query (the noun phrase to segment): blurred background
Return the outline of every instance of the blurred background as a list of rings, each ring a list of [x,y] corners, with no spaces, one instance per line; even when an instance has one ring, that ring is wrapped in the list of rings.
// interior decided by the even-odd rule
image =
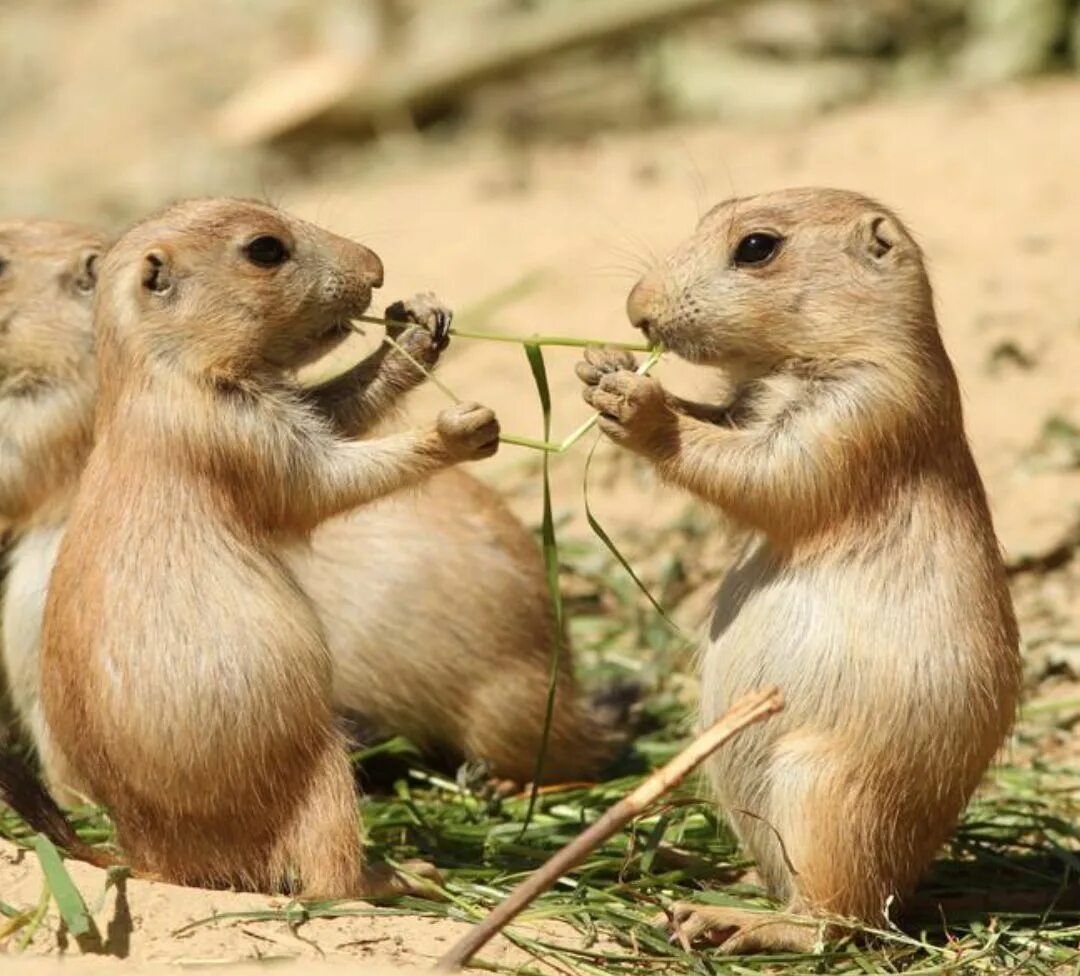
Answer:
[[[966,390],[969,429],[988,483],[1003,544],[1014,561],[1068,556],[1050,610],[1041,576],[1031,613],[1051,616],[1056,641],[1080,647],[1080,570],[1067,570],[1080,532],[1080,276],[1075,271],[1080,245],[1080,4],[1074,0],[307,0],[35,0],[0,0],[0,212],[90,220],[113,230],[178,196],[231,194],[261,197],[371,245],[387,264],[386,300],[434,287],[471,326],[605,338],[632,338],[621,308],[637,274],[690,231],[702,211],[722,198],[799,184],[833,184],[879,196],[908,220],[928,253],[945,336]],[[441,376],[460,395],[492,403],[509,432],[538,436],[540,416],[524,357],[516,347],[461,341],[452,344]],[[595,506],[620,540],[677,517],[687,499],[653,487],[649,474],[605,445],[597,460]],[[500,481],[530,521],[537,515],[536,454],[509,447],[480,472]],[[574,352],[550,352],[556,435],[569,431],[586,415],[572,372]],[[581,526],[581,449],[556,464],[557,503],[567,521]],[[700,396],[712,379],[665,361],[659,370],[666,383]],[[445,399],[430,386],[413,401],[413,417],[429,416]]]
[[[1067,0],[330,0],[191,0],[173,5],[121,0],[7,0],[0,4],[0,123],[6,163],[1,195],[4,209],[54,211],[123,221],[171,196],[264,189],[365,171],[389,159],[432,151],[443,153],[479,142],[503,156],[502,190],[528,189],[530,152],[544,144],[586,143],[604,134],[717,122],[780,125],[873,99],[968,91],[1042,74],[1066,74],[1080,69],[1080,4]]]

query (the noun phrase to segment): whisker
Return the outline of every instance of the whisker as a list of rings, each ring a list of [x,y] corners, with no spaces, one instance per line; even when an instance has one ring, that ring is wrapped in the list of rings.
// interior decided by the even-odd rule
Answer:
[[[640,272],[636,269],[619,266],[598,266],[588,269],[588,273],[594,277],[598,277],[613,278],[623,280],[638,281],[641,277]]]
[[[709,198],[708,187],[703,171],[685,138],[680,138],[679,143],[686,160],[689,164],[692,191],[696,215],[695,219],[699,222],[706,212],[709,206],[708,202]],[[730,172],[728,176],[730,183]]]

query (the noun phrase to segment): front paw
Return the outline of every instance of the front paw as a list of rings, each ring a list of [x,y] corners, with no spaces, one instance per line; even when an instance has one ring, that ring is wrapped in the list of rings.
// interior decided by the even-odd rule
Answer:
[[[663,388],[657,380],[628,370],[602,373],[595,385],[586,384],[583,393],[585,401],[600,413],[599,425],[602,431],[614,441],[640,453],[651,454],[661,450],[665,442],[674,439],[676,418],[670,407]]]
[[[497,418],[491,409],[475,403],[460,403],[443,410],[437,418],[437,430],[442,448],[453,462],[476,460],[493,456],[498,449],[500,428]]]
[[[606,346],[602,347],[587,347],[584,354],[584,360],[578,363],[575,370],[578,377],[587,387],[595,387],[606,374],[622,371],[636,371],[637,365],[634,356],[627,351],[613,347]]]
[[[432,292],[419,293],[408,300],[396,302],[386,308],[384,316],[387,321],[387,335],[401,346],[410,357],[429,370],[436,364],[441,353],[448,346],[453,315],[452,310],[440,302]]]

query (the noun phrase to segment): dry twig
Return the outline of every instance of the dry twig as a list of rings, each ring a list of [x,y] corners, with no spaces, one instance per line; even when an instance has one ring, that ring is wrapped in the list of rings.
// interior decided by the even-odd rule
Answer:
[[[621,800],[572,842],[560,850],[518,887],[482,921],[474,927],[440,959],[436,971],[453,972],[466,965],[472,956],[536,898],[587,857],[590,852],[646,810],[655,800],[675,787],[711,754],[744,728],[777,712],[783,707],[782,696],[776,688],[745,695],[722,717],[667,764],[655,772],[630,794]]]

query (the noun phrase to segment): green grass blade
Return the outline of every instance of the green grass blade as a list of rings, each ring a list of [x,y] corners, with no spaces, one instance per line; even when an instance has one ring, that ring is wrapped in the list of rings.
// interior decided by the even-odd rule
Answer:
[[[76,940],[83,951],[93,951],[94,946],[101,947],[100,934],[83,898],[68,873],[56,848],[48,838],[39,833],[30,840],[39,861],[49,889],[67,929]]]
[[[597,519],[591,507],[589,497],[589,478],[592,461],[601,439],[597,437],[587,457],[583,480],[584,509],[588,524],[592,530],[613,556],[664,621],[673,631],[681,636],[686,637],[679,626],[669,617],[663,607],[639,577],[629,562]]]
[[[543,732],[534,770],[532,787],[522,827],[522,836],[529,827],[534,811],[547,754],[556,696],[562,647],[565,636],[564,617],[559,578],[560,561],[552,509],[549,472],[550,453],[546,451],[542,453],[542,488],[543,492],[542,545],[547,581],[554,618],[548,688]],[[526,344],[524,348],[537,389],[543,416],[543,441],[549,441],[551,433],[551,396],[542,349],[534,344]]]

